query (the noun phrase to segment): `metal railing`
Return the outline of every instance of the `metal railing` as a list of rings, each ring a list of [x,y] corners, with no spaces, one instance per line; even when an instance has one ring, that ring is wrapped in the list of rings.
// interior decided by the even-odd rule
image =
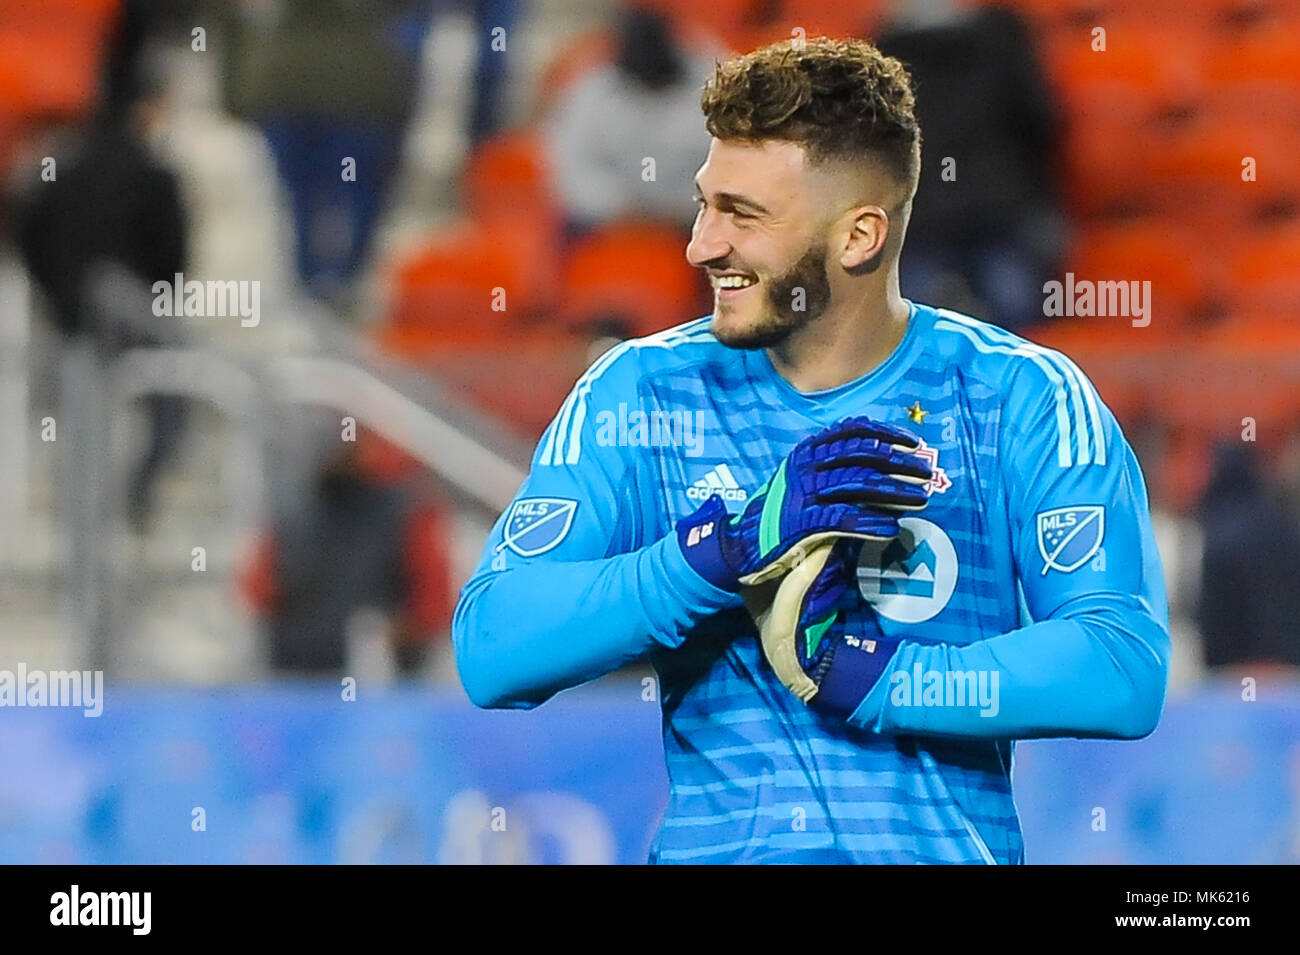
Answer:
[[[146,346],[105,354],[107,336],[85,336],[67,345],[61,356],[59,414],[60,476],[69,558],[65,568],[51,568],[64,578],[71,618],[66,637],[90,665],[112,671],[116,647],[153,574],[123,535],[116,533],[126,498],[120,479],[130,470],[132,403],[149,396],[173,396],[205,403],[233,425],[217,479],[222,534],[231,538],[256,527],[273,509],[276,491],[289,493],[284,472],[304,463],[294,458],[296,436],[284,433],[293,408],[325,408],[381,435],[430,469],[461,501],[493,517],[507,506],[525,476],[527,449],[511,443],[487,417],[444,394],[430,377],[369,354],[329,316],[297,315],[312,330],[313,354],[239,354],[217,346],[192,344],[173,326],[166,344],[149,334]],[[147,290],[114,269],[97,274],[92,306],[106,328],[146,334],[141,316],[148,314]],[[189,568],[186,561],[173,561],[172,581]]]

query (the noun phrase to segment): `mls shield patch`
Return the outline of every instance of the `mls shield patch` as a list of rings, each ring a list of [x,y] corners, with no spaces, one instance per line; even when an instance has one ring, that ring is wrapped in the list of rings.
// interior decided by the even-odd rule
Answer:
[[[502,542],[496,547],[497,554],[507,548],[522,557],[533,557],[549,551],[559,545],[569,532],[578,504],[576,500],[553,498],[526,498],[515,502],[510,510],[505,523]]]
[[[1045,565],[1040,573],[1045,576],[1050,569],[1070,574],[1088,561],[1099,551],[1104,537],[1105,507],[1098,505],[1057,508],[1039,513],[1036,518],[1038,546]]]

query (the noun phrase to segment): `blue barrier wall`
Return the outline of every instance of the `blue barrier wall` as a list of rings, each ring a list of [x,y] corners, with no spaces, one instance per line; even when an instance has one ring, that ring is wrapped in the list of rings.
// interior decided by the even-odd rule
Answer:
[[[666,796],[657,704],[643,701],[637,683],[611,681],[563,695],[531,713],[475,711],[462,697],[415,688],[360,692],[357,702],[343,702],[337,686],[300,685],[212,691],[107,687],[103,716],[86,719],[78,709],[0,709],[0,862],[184,863],[299,862],[643,862]],[[1171,703],[1156,735],[1138,743],[1051,741],[1018,745],[1014,780],[1030,862],[1294,862],[1300,860],[1300,691],[1260,689],[1260,701],[1242,702],[1238,688],[1228,687]]]

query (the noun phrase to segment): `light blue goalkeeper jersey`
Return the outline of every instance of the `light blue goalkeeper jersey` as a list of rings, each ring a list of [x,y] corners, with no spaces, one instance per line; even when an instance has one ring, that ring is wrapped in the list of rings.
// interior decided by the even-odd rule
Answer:
[[[612,349],[583,375],[544,434],[518,497],[498,521],[455,613],[453,634],[461,680],[480,706],[523,708],[636,660],[648,659],[659,674],[670,794],[651,862],[1019,863],[1024,849],[1011,787],[1013,740],[1043,737],[1137,738],[1152,731],[1163,707],[1169,652],[1167,604],[1141,470],[1112,415],[1069,358],[966,315],[913,303],[908,328],[892,356],[867,376],[828,391],[800,394],[775,372],[765,352],[727,349],[712,336],[708,317]],[[848,632],[903,638],[892,665],[848,723],[825,718],[800,703],[773,675],[740,599],[703,581],[684,560],[672,526],[716,492],[737,512],[801,438],[853,414],[910,428],[922,437],[936,470],[927,508],[903,519],[898,539],[865,546],[858,570],[860,598]]]

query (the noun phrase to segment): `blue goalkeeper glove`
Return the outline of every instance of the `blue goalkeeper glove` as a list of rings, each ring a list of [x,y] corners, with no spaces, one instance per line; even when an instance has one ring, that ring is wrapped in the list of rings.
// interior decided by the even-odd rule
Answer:
[[[846,627],[846,613],[858,596],[856,573],[862,542],[849,537],[820,542],[781,580],[773,595],[760,597],[747,592],[745,601],[758,625],[764,654],[779,679],[803,702],[825,714],[846,719],[855,711],[887,668],[901,640],[852,635]]]
[[[837,538],[888,539],[899,534],[898,515],[923,508],[928,499],[924,486],[933,475],[927,462],[915,455],[921,441],[908,431],[861,417],[847,418],[799,442],[764,486],[752,495],[743,511],[730,518],[721,497],[714,495],[695,512],[679,521],[676,529],[683,554],[694,570],[716,587],[733,592],[783,576],[820,542]]]

